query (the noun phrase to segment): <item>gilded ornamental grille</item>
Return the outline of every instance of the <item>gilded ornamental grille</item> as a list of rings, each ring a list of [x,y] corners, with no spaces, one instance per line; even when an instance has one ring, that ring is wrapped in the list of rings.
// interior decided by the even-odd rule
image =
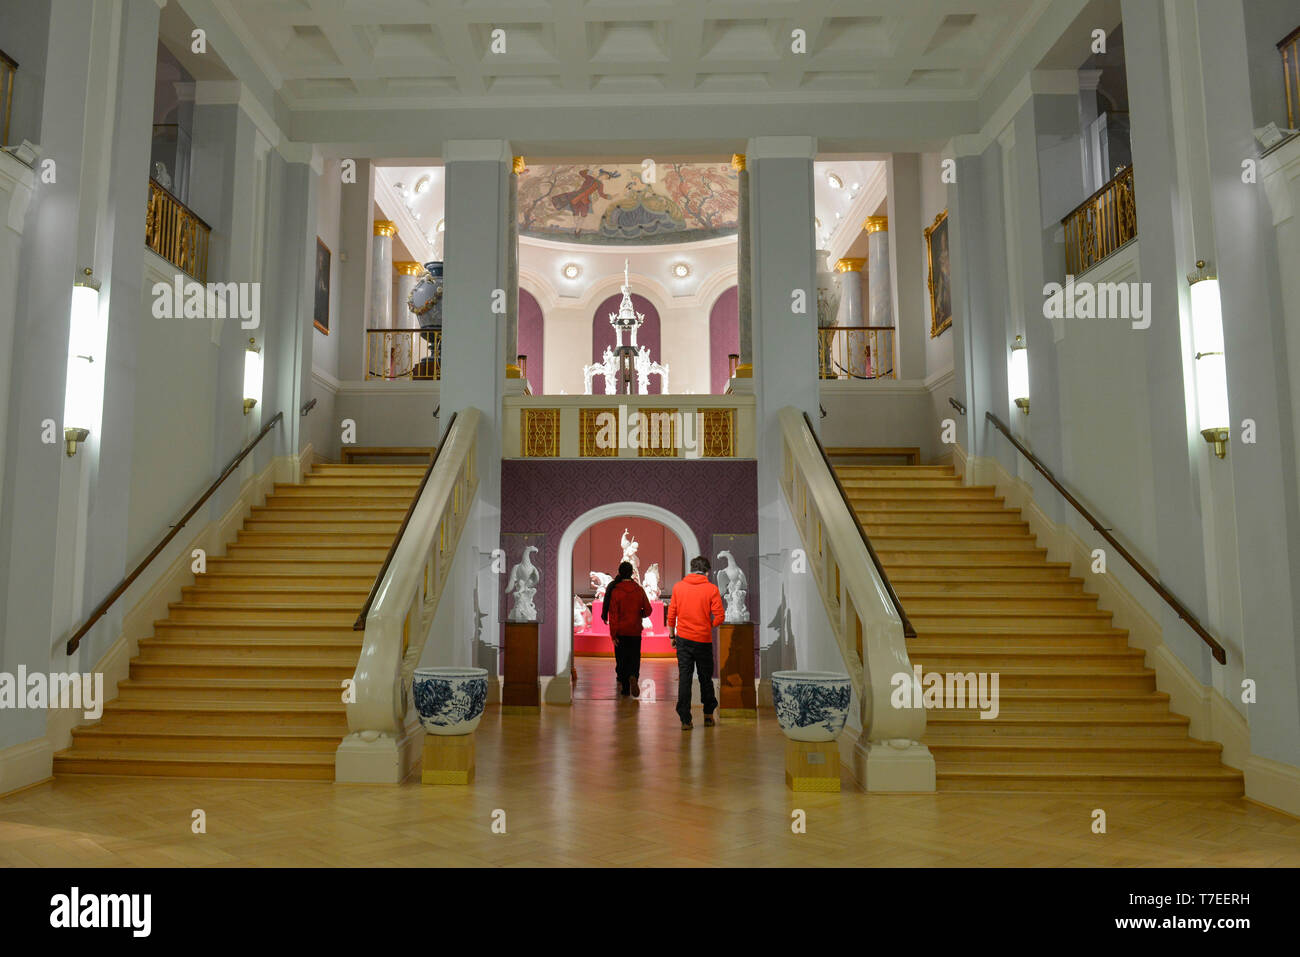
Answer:
[[[523,457],[557,457],[559,453],[560,429],[560,410],[555,408],[545,409],[527,409],[521,409],[521,452]]]
[[[618,414],[615,408],[580,408],[579,416],[580,457],[612,457],[618,455]],[[598,441],[601,432],[608,429],[611,421],[613,422],[613,442]],[[606,415],[611,418],[601,418]]]

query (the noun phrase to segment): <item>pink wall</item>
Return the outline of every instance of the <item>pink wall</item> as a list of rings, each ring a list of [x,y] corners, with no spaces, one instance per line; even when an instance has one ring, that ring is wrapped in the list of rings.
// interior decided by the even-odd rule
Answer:
[[[616,339],[614,330],[609,321],[610,313],[617,313],[621,300],[621,293],[609,297],[597,306],[592,323],[592,363],[603,362],[603,352],[606,346],[614,346]],[[644,316],[644,320],[637,334],[638,345],[643,345],[649,348],[652,360],[662,362],[660,319],[657,310],[649,300],[636,293],[632,293],[633,306],[636,311]],[[660,376],[651,376],[649,390],[651,394],[660,394]],[[603,393],[604,385],[603,377],[597,377],[593,382],[593,392]]]
[[[621,538],[624,528],[639,542],[638,555],[642,576],[652,563],[659,563],[661,571],[660,582],[665,595],[671,585],[683,577],[683,547],[675,534],[660,522],[640,517],[619,517],[598,523],[582,534],[575,543],[573,555],[574,590],[582,595],[589,592],[589,572],[595,570],[614,576],[622,559]]]
[[[738,287],[732,286],[723,292],[715,301],[710,311],[709,322],[710,354],[710,375],[711,393],[724,394],[729,378],[729,355],[739,351]]]
[[[527,364],[526,375],[534,394],[544,394],[544,363],[543,359],[544,339],[544,317],[540,305],[532,294],[521,288],[519,292],[518,323],[518,354],[527,355]]]

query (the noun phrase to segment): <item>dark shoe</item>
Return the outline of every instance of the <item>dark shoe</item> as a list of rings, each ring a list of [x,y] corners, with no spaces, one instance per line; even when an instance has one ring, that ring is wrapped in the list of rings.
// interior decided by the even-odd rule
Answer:
[[[716,723],[712,715],[706,715],[704,721],[705,727],[713,727]]]
[[[631,680],[631,695],[634,697],[639,697],[639,676],[634,676]]]
[[[620,683],[620,694],[625,697],[630,695],[630,691],[628,683]]]
[[[693,730],[693,724],[690,722],[684,722],[681,727],[682,727],[682,731],[689,731]]]

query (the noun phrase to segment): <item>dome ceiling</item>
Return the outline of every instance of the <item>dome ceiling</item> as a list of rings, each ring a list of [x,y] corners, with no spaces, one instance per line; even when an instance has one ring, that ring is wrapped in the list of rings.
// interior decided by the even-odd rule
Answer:
[[[529,165],[519,174],[518,191],[519,230],[522,235],[582,244],[649,245],[689,242],[736,234],[738,218],[738,176],[728,163],[662,163],[643,173],[641,164],[593,164],[585,165]]]

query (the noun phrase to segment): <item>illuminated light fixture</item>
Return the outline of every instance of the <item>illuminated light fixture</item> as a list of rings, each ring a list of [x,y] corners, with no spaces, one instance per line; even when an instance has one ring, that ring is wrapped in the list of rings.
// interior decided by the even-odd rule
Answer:
[[[831,188],[838,190],[843,188],[843,181],[838,175],[833,172],[827,172],[827,180]]]
[[[100,283],[94,277],[91,268],[85,268],[82,275],[74,283],[71,302],[64,412],[64,433],[67,456],[76,455],[78,444],[86,441],[92,429],[99,426],[103,383],[103,356],[106,343],[106,328],[102,321],[99,299]]]
[[[445,227],[445,219],[440,219],[437,224],[436,229],[437,232],[443,232]]]
[[[1009,369],[1009,389],[1015,405],[1024,413],[1028,414],[1030,409],[1027,347],[1022,336],[1017,334],[1015,341],[1011,347]]]
[[[677,278],[684,278],[690,275],[691,270],[688,264],[684,262],[678,262],[672,266],[673,275]]]
[[[261,351],[254,338],[250,338],[245,354],[243,396],[243,410],[245,415],[249,414],[261,397],[263,382],[263,362]]]
[[[417,195],[421,195],[428,191],[431,184],[431,179],[430,175],[426,174],[415,183],[414,192]]]
[[[567,279],[572,280],[576,279],[582,272],[581,267],[576,263],[571,263],[564,264],[562,271],[563,276]]]
[[[1206,442],[1212,445],[1216,456],[1223,459],[1226,455],[1230,429],[1221,301],[1218,279],[1203,260],[1197,260],[1196,271],[1189,275],[1192,321],[1192,343],[1195,350],[1195,383],[1200,431]]]

